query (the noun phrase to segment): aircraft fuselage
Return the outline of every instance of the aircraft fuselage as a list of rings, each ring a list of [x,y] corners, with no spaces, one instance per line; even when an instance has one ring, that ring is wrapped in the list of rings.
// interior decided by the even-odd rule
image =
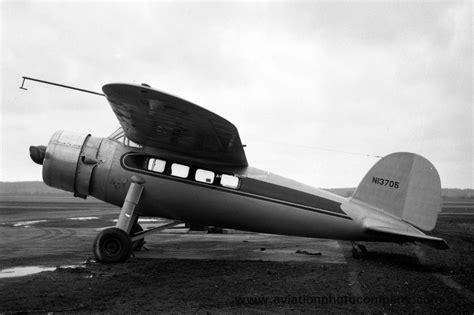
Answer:
[[[122,206],[133,175],[139,175],[145,182],[143,192],[134,213],[140,216],[153,216],[193,223],[265,233],[335,239],[367,239],[362,227],[341,210],[341,205],[347,199],[328,192],[305,185],[253,167],[229,168],[198,164],[194,160],[190,165],[184,155],[181,159],[175,156],[171,159],[150,153],[145,149],[127,146],[116,140],[59,131],[52,136],[47,148],[43,166],[43,179],[47,185],[73,192],[76,196],[84,198],[89,195],[119,207]],[[156,160],[163,164],[157,171],[150,168],[150,160]]]

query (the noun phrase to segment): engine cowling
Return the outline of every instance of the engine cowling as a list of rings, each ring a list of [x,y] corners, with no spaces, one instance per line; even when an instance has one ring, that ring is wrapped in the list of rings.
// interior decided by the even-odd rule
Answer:
[[[54,133],[51,138],[47,146],[43,162],[43,181],[49,186],[72,192],[79,197],[85,197],[90,194],[90,184],[93,171],[99,162],[98,157],[98,150],[103,139],[84,134],[61,130]]]

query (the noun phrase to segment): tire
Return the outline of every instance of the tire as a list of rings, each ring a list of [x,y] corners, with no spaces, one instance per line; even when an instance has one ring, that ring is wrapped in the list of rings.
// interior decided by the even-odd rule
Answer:
[[[126,232],[118,228],[113,227],[104,230],[99,233],[94,242],[93,249],[94,255],[97,261],[105,263],[114,263],[123,262],[127,260],[131,254],[132,249],[132,245],[131,240],[129,236]]]
[[[143,247],[145,243],[145,239],[143,238],[132,242],[132,250],[135,251],[139,251]],[[143,228],[137,223],[135,223],[132,227],[130,234],[130,237],[134,236],[137,233],[143,231]]]

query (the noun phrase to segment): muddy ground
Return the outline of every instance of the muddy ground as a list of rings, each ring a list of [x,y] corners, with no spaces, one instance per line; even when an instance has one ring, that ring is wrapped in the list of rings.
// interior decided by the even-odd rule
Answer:
[[[287,313],[291,312],[330,313],[474,313],[474,215],[444,215],[440,217],[437,227],[431,234],[445,238],[451,247],[449,251],[438,251],[424,246],[366,243],[370,253],[362,259],[352,259],[349,242],[337,242],[335,246],[322,247],[316,241],[313,252],[321,251],[321,256],[315,255],[301,261],[291,261],[291,257],[299,254],[286,252],[289,261],[246,260],[246,252],[238,249],[224,259],[208,259],[159,258],[160,243],[149,243],[149,253],[140,253],[125,263],[110,265],[86,262],[91,256],[91,231],[96,227],[110,225],[110,220],[117,217],[116,209],[91,203],[68,205],[34,203],[28,205],[4,203],[0,211],[0,269],[16,266],[47,266],[76,265],[27,276],[0,279],[0,313],[34,312],[73,312],[77,313],[112,312],[156,313],[161,312],[206,313],[228,312],[233,313]],[[243,249],[262,250],[260,242],[240,242]],[[14,224],[26,220],[47,220],[27,228]],[[64,219],[80,215],[95,216],[99,219],[84,221]],[[334,257],[343,257],[328,263],[322,258],[333,250]],[[203,253],[210,243],[195,241],[192,246],[202,246]],[[150,258],[150,252],[158,252],[154,258]]]

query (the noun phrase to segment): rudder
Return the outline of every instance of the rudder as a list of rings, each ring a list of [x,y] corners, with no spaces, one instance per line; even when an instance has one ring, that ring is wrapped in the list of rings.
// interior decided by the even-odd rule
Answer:
[[[441,192],[441,185],[439,175],[436,169],[428,160],[421,156],[416,154],[404,152],[397,152],[389,155],[383,158],[372,167],[363,179],[357,188],[352,197],[356,201],[365,203],[381,212],[400,219],[426,231],[430,231],[435,227],[438,214],[441,210],[442,203]]]

